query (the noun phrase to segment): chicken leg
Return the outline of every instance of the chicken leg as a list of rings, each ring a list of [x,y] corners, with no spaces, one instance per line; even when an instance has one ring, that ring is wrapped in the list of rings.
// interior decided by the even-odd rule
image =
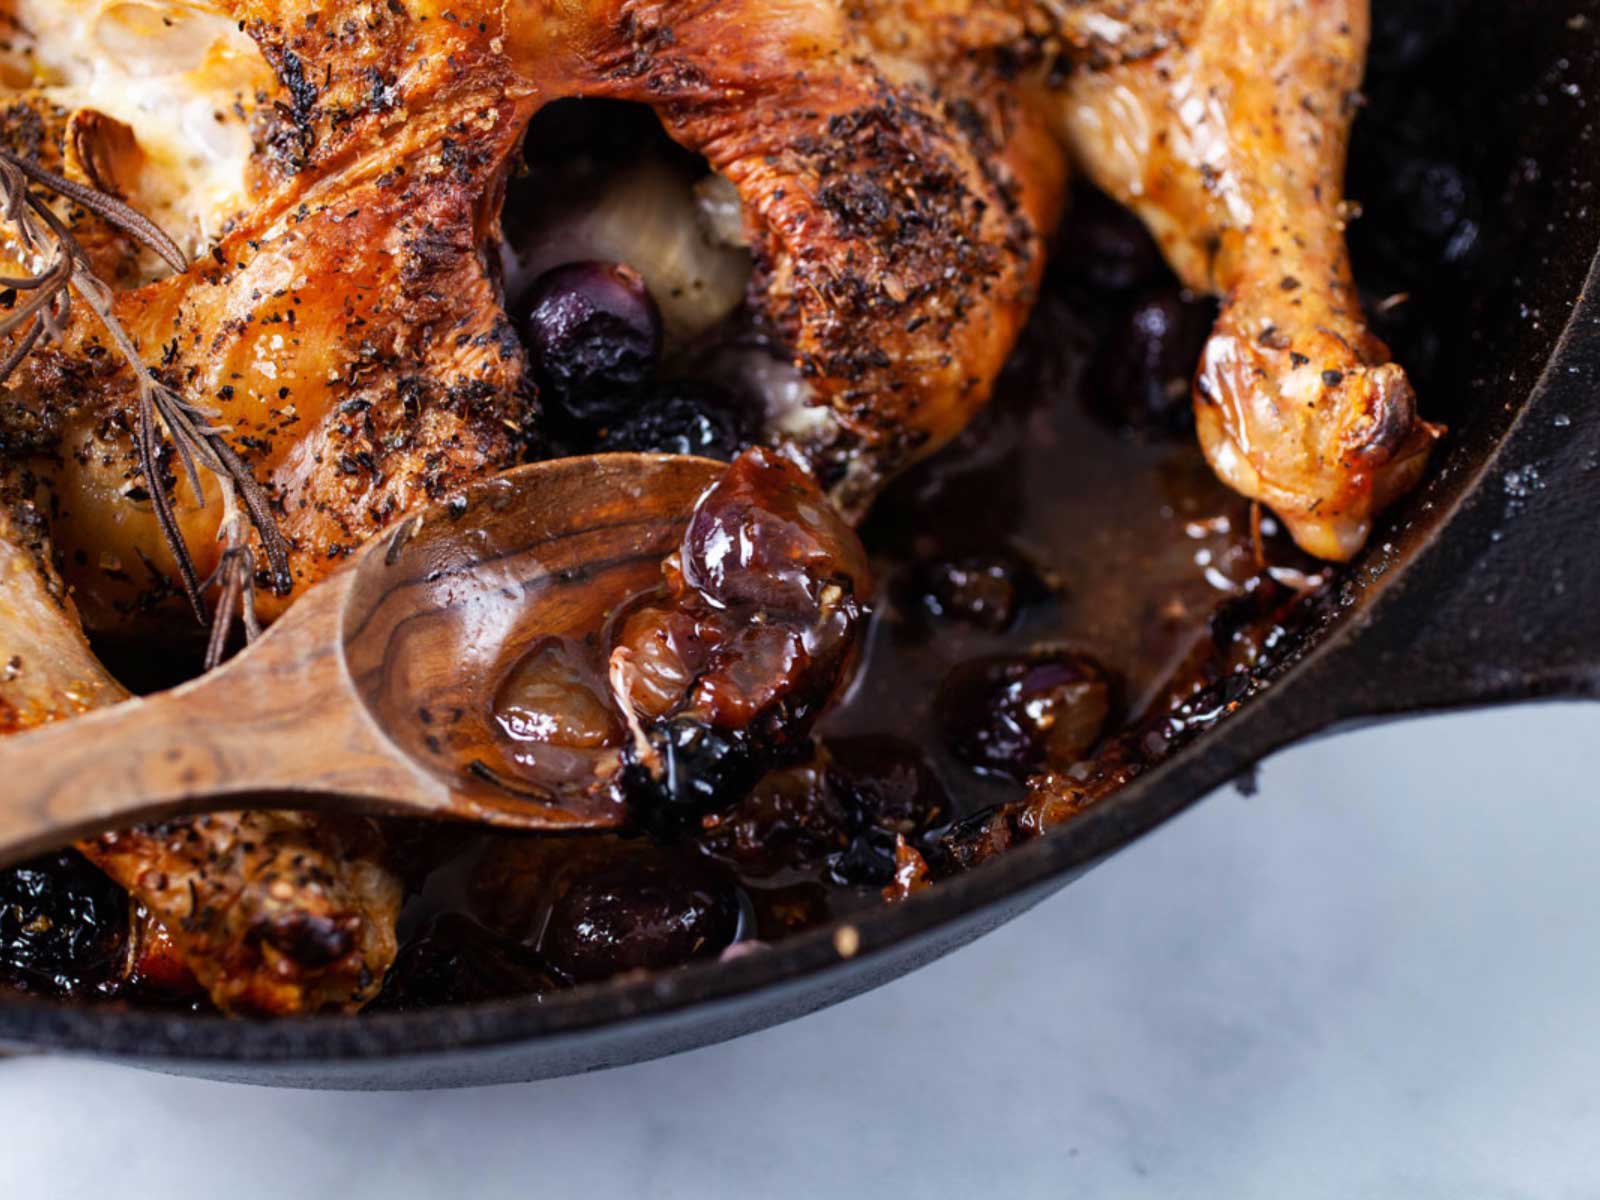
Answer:
[[[1357,106],[1368,36],[1368,0],[1198,0],[1188,5],[1160,4],[1177,23],[1163,39],[1145,29],[1119,60],[1117,38],[1084,36],[1083,10],[1067,49],[1079,63],[1061,88],[1045,95],[1061,134],[1095,183],[1143,217],[1186,286],[1221,298],[1221,313],[1195,377],[1194,404],[1200,441],[1213,468],[1230,487],[1273,508],[1302,548],[1324,559],[1347,561],[1365,543],[1376,513],[1416,484],[1440,429],[1421,420],[1407,376],[1364,322],[1345,243],[1344,169],[1349,126]]]

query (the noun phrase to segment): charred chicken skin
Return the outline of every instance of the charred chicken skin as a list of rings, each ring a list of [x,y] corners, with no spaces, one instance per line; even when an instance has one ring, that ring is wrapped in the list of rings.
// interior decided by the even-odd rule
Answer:
[[[206,410],[267,493],[288,549],[288,579],[275,582],[259,561],[259,616],[268,620],[368,537],[408,510],[517,462],[544,434],[526,351],[503,307],[494,263],[504,189],[535,111],[566,96],[637,102],[736,189],[753,264],[748,307],[802,376],[812,410],[767,412],[763,435],[803,457],[841,511],[858,518],[888,477],[952,439],[982,405],[1029,311],[1065,194],[1068,154],[1150,225],[1185,284],[1224,302],[1194,385],[1199,432],[1213,468],[1236,489],[1271,506],[1308,551],[1341,560],[1360,548],[1376,511],[1416,481],[1432,438],[1403,374],[1362,323],[1343,242],[1342,158],[1367,38],[1365,0],[939,0],[659,2],[224,0],[178,5],[192,59],[172,75],[201,90],[222,131],[248,145],[198,198],[172,187],[172,148],[43,53],[53,20],[99,28],[103,0],[0,0],[0,79],[10,90],[0,146],[171,221],[194,265],[153,281],[150,257],[91,212],[55,206],[114,293],[114,314],[147,368],[186,402]],[[147,479],[136,454],[139,382],[81,306],[55,339],[31,348],[6,385],[0,482],[8,508],[7,637],[46,627],[51,653],[0,689],[13,728],[122,698],[78,629],[148,636],[179,620],[180,559],[158,521],[152,492],[171,498],[182,543],[202,579],[224,565],[230,512],[212,478],[196,490],[170,457]],[[400,887],[365,830],[255,813],[114,835],[82,849],[139,900],[153,925],[145,943],[175,957],[225,1011],[269,1013],[361,1007],[393,958]],[[0,273],[25,275],[40,265],[12,244]]]

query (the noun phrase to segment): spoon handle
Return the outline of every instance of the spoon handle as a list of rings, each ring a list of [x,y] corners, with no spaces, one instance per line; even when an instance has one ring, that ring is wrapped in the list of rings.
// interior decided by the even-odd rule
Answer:
[[[0,741],[0,867],[85,835],[180,816],[272,802],[275,807],[380,811],[442,807],[444,791],[392,748],[353,695],[338,648],[337,617],[347,587],[337,577],[310,591],[265,637],[223,667],[191,683],[147,699],[134,699]]]

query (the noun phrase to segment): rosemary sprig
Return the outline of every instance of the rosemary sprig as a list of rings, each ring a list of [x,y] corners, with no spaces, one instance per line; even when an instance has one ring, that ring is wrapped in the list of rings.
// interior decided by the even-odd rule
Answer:
[[[27,295],[0,324],[0,336],[18,335],[0,365],[1,386],[36,347],[63,339],[74,293],[91,309],[115,347],[134,372],[138,390],[135,448],[162,535],[174,556],[185,593],[199,620],[206,621],[203,593],[215,584],[220,589],[205,661],[208,669],[222,659],[237,610],[251,639],[260,632],[254,609],[255,569],[247,528],[253,524],[259,536],[273,590],[282,595],[291,585],[286,544],[271,511],[269,499],[244,462],[223,436],[228,427],[211,424],[218,411],[186,401],[145,366],[134,344],[114,315],[112,289],[96,275],[82,245],[30,183],[87,210],[150,250],[178,272],[189,266],[183,251],[150,219],[115,197],[57,175],[0,148],[0,209],[27,257],[44,264],[32,276],[0,277],[0,285]],[[167,439],[196,496],[202,499],[201,470],[220,481],[224,511],[219,535],[226,545],[215,574],[200,581],[160,475],[160,452]]]

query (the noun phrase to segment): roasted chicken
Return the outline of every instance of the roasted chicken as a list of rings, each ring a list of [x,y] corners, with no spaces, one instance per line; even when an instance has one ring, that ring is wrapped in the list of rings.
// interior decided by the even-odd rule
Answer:
[[[125,695],[90,655],[81,631],[151,638],[179,629],[186,575],[240,588],[266,621],[396,516],[540,451],[545,430],[524,347],[503,306],[496,255],[504,190],[534,112],[566,96],[637,102],[734,190],[753,266],[746,307],[798,373],[801,403],[769,401],[760,435],[803,456],[843,512],[857,518],[889,477],[952,439],[982,405],[1029,311],[1064,204],[1068,156],[1148,222],[1185,284],[1224,301],[1194,387],[1206,456],[1227,483],[1274,509],[1306,550],[1343,560],[1362,545],[1376,511],[1416,481],[1436,431],[1418,419],[1407,379],[1362,321],[1343,244],[1342,160],[1366,45],[1366,0],[937,0],[657,2],[250,0],[0,0],[0,149],[153,214],[195,259],[175,274],[91,210],[53,202],[103,281],[140,363],[111,354],[104,321],[81,304],[57,335],[28,345],[0,400],[0,498],[8,510],[4,641],[49,648],[0,686],[7,721],[21,726]],[[361,1006],[392,959],[399,886],[365,831],[261,813],[112,836],[82,848],[141,901],[176,956],[224,1010],[260,1013]],[[270,556],[235,558],[244,527],[215,477],[191,478],[169,454],[151,479],[140,461],[139,365],[209,420],[265,489],[287,548],[288,578],[273,579]],[[25,276],[41,265],[13,239],[0,273]],[[159,518],[170,497],[178,542]]]

